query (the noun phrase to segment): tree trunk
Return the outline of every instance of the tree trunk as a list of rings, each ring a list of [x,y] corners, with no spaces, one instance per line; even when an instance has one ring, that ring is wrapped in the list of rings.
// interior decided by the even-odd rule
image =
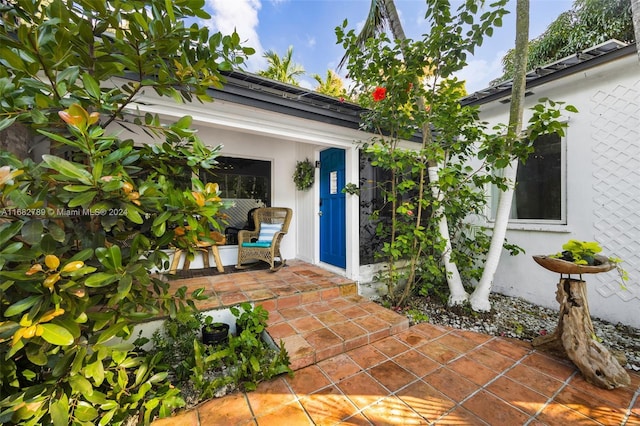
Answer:
[[[596,340],[587,301],[586,282],[567,278],[562,278],[557,286],[556,300],[560,303],[560,309],[558,325],[555,331],[551,334],[534,339],[533,346],[569,358],[580,370],[584,376],[586,381],[601,388],[611,389],[630,385],[630,377],[610,351]]]
[[[509,219],[516,180],[518,164],[518,160],[516,159],[505,169],[504,176],[508,189],[500,194],[496,214],[490,246],[481,279],[479,283],[469,299],[473,310],[478,311],[490,311],[491,307],[489,299],[494,277],[501,257]]]
[[[500,194],[497,213],[490,246],[482,277],[470,299],[472,308],[477,311],[489,311],[491,307],[489,300],[489,296],[502,251],[506,233],[515,184],[518,164],[518,159],[514,158],[506,169],[505,174],[507,181],[508,189]],[[529,0],[518,0],[516,8],[516,36],[515,40],[514,77],[512,87],[509,122],[509,131],[507,142],[512,147],[521,136],[524,104],[524,95],[526,88],[526,82],[529,24]]]
[[[449,236],[448,222],[443,210],[441,203],[434,215],[438,218],[438,226],[439,232],[445,243],[445,247],[442,256],[442,260],[447,276],[447,280],[450,293],[448,301],[448,306],[460,305],[467,301],[469,296],[465,290],[456,264],[451,259],[451,254],[452,248]],[[429,182],[433,183],[437,183],[439,178],[438,174],[440,167],[436,165],[428,167]],[[439,185],[435,184],[431,186],[433,195],[440,203],[443,198],[442,192],[438,189]]]
[[[406,36],[402,26],[401,21],[398,14],[397,9],[393,0],[383,0],[384,7],[386,11],[386,13],[391,31],[395,40],[403,42],[406,40]]]
[[[633,21],[635,39],[637,51],[638,58],[640,62],[640,0],[631,0],[632,17]]]

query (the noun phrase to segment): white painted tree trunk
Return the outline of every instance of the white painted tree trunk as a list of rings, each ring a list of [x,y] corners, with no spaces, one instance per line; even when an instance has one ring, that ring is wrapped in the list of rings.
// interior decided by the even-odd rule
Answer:
[[[450,239],[447,218],[441,203],[436,212],[436,217],[438,217],[438,227],[440,235],[445,243],[445,247],[442,258],[447,276],[447,281],[450,292],[448,303],[449,306],[460,305],[467,301],[469,297],[463,286],[457,266],[451,259],[452,246]],[[428,167],[428,172],[429,180],[432,184],[431,186],[433,195],[440,203],[443,199],[443,195],[439,188],[438,184],[440,167],[438,165]]]
[[[500,194],[490,246],[482,277],[479,283],[469,299],[473,310],[478,311],[489,311],[491,307],[489,300],[489,295],[493,284],[493,280],[501,257],[509,219],[515,186],[518,164],[518,160],[514,159],[504,172],[504,176],[508,189]]]
[[[469,299],[473,310],[478,311],[489,311],[491,307],[489,298],[495,274],[502,254],[515,186],[518,166],[518,159],[514,157],[504,171],[504,176],[508,189],[500,194],[490,247],[481,280]],[[524,96],[526,89],[526,82],[529,24],[529,0],[517,0],[516,9],[516,30],[514,68],[514,75],[511,94],[509,125],[509,132],[506,142],[511,147],[520,142],[523,118]]]
[[[636,42],[638,59],[640,60],[640,0],[631,0],[632,17]]]

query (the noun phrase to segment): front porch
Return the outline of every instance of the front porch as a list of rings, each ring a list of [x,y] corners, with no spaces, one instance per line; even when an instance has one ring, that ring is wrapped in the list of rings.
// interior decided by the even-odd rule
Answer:
[[[613,390],[603,390],[587,383],[573,364],[533,349],[529,343],[424,323],[409,327],[406,318],[357,295],[357,284],[305,262],[294,261],[277,273],[261,270],[176,280],[175,285],[186,285],[191,289],[204,287],[210,299],[197,305],[203,310],[224,308],[245,301],[254,301],[270,311],[268,333],[276,341],[283,340],[290,354],[295,377],[282,376],[259,385],[257,391],[237,393],[208,401],[191,410],[154,422],[154,426],[211,425],[279,425],[284,423],[297,425],[340,424],[471,424],[475,425],[530,424],[603,424],[630,425],[640,424],[640,375],[630,371],[632,386]]]

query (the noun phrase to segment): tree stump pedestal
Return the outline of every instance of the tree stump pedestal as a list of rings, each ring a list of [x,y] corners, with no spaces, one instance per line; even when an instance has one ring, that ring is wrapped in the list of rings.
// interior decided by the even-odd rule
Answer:
[[[533,342],[534,347],[568,358],[577,366],[584,376],[586,381],[601,388],[612,389],[630,385],[630,377],[620,363],[603,344],[597,341],[590,315],[587,299],[586,282],[580,279],[564,278],[562,274],[557,286],[556,299],[560,305],[558,325],[552,334],[537,337]]]

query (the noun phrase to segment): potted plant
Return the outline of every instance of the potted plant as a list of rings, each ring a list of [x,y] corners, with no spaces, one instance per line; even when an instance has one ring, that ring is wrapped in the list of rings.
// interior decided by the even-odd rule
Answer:
[[[225,344],[228,342],[229,332],[229,324],[218,322],[213,322],[213,318],[211,316],[207,316],[204,320],[204,324],[202,328],[202,340],[203,344],[208,345],[212,345]]]
[[[563,274],[580,274],[606,272],[615,269],[618,271],[622,283],[628,279],[628,274],[620,265],[621,259],[614,257],[609,257],[599,254],[602,250],[601,246],[596,242],[592,241],[582,241],[571,239],[562,246],[563,251],[558,253],[546,256],[542,255],[533,256],[534,260],[543,267],[551,271]]]

